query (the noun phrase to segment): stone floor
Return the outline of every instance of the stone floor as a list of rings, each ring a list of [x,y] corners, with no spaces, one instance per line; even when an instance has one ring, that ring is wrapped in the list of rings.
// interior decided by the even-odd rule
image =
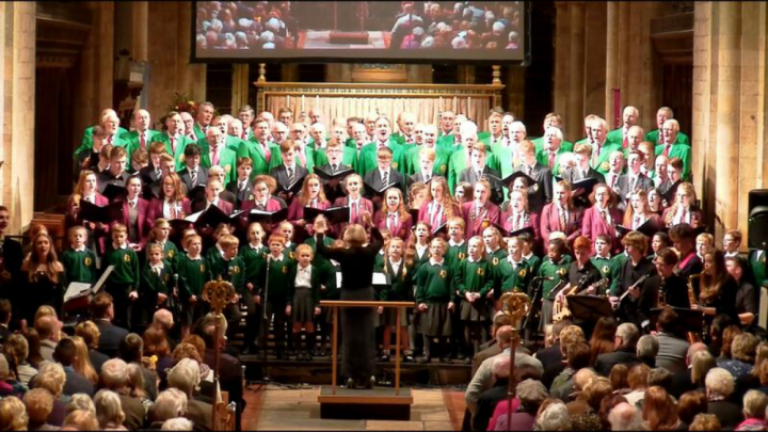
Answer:
[[[317,399],[320,387],[308,387],[304,389],[287,389],[274,386],[246,391],[248,403],[243,419],[243,429],[248,430],[417,430],[459,430],[459,423],[463,414],[463,393],[447,389],[413,390],[414,400],[410,421],[350,420],[320,419],[320,409]]]

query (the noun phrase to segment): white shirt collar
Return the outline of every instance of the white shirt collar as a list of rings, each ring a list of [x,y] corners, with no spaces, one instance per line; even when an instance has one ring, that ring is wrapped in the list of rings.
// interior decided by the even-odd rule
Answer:
[[[80,253],[85,252],[86,248],[86,246],[84,245],[78,248],[73,249],[74,251]]]
[[[113,247],[116,249],[123,249],[123,250],[127,249],[127,245],[128,244],[124,243],[121,245],[115,245],[113,242]]]
[[[429,261],[431,266],[442,265],[444,264],[445,260],[443,257],[440,261],[436,261],[434,258],[430,258]]]
[[[457,247],[461,246],[465,243],[465,239],[460,242],[453,242],[455,241],[449,238],[449,246],[453,247]]]
[[[162,270],[164,267],[162,260],[159,264],[155,265],[150,263],[150,268],[154,271],[159,270],[157,269]]]
[[[263,245],[258,245],[258,246],[251,244],[253,243],[248,243],[248,245],[251,249],[256,251],[260,251],[263,249]]]
[[[202,255],[198,254],[199,255],[195,256],[194,257],[188,254],[187,253],[188,258],[193,261],[199,261],[203,260],[203,259]]]
[[[270,259],[273,261],[282,261],[284,259],[284,255],[282,252],[278,257],[274,257],[274,256],[270,254]]]
[[[527,255],[522,255],[522,258],[527,261],[528,260],[529,260],[534,256],[533,252],[532,252]]]

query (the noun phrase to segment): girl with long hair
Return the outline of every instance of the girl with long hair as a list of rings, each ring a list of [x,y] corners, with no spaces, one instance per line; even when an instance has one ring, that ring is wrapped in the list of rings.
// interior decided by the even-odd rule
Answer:
[[[287,219],[296,226],[305,228],[308,235],[312,236],[314,231],[310,220],[309,224],[304,218],[304,209],[307,207],[324,210],[330,207],[331,204],[326,197],[320,177],[316,174],[308,174],[305,178],[301,189],[298,195],[293,201],[289,207]]]
[[[98,192],[98,182],[96,172],[89,170],[84,170],[80,172],[78,181],[73,193],[67,200],[66,211],[66,218],[65,223],[68,228],[77,225],[83,225],[88,231],[88,242],[87,246],[98,254],[104,251],[102,242],[99,241],[109,229],[107,224],[99,222],[95,222],[83,220],[80,214],[83,201],[102,207],[109,204],[109,200]],[[99,248],[94,247],[98,244]]]
[[[73,341],[77,352],[75,361],[73,365],[74,370],[79,373],[87,379],[94,385],[97,385],[99,381],[99,376],[91,363],[89,349],[82,337],[76,336],[69,338]]]
[[[648,203],[648,197],[645,191],[640,189],[630,194],[630,202],[625,212],[623,222],[623,226],[632,230],[636,230],[648,222],[651,226],[650,230],[657,233],[662,227],[662,222],[660,217],[652,211]]]
[[[63,299],[63,292],[62,287],[66,286],[64,267],[58,260],[51,237],[46,233],[40,233],[32,239],[32,252],[23,262],[21,270],[27,273],[26,282],[27,286],[22,299],[18,304],[26,305],[21,309],[27,313],[22,314],[29,320],[34,318],[34,314],[40,306],[45,305],[52,306],[60,316]]]
[[[601,354],[610,353],[615,351],[615,334],[617,326],[615,319],[612,317],[601,317],[596,324],[589,342],[591,354],[591,364],[595,364],[597,357]]]
[[[404,241],[398,237],[392,237],[386,244],[384,248],[386,252],[381,270],[391,277],[391,285],[379,291],[379,301],[413,301],[413,288],[414,262],[412,253],[406,250]],[[393,331],[400,332],[401,349],[405,362],[414,362],[413,352],[408,349],[410,345],[408,331],[409,315],[407,310],[401,309],[398,322],[397,309],[379,307],[380,322],[384,326],[383,339],[383,351],[380,361],[389,361],[391,353],[391,338]]]
[[[690,225],[694,228],[698,228],[702,226],[703,216],[701,210],[695,207],[696,195],[693,185],[690,182],[680,183],[675,192],[675,203],[668,208],[663,212],[662,219],[666,226],[670,228],[679,224],[686,223]]]
[[[450,194],[447,183],[444,177],[433,177],[430,183],[430,188],[431,200],[427,201],[419,208],[418,220],[429,223],[432,228],[433,234],[452,217],[460,214],[460,207]]]
[[[147,219],[149,223],[153,225],[156,219],[164,219],[168,220],[183,219],[191,213],[191,205],[189,199],[185,196],[180,178],[177,173],[169,173],[161,178],[161,183],[160,198],[153,199],[150,203],[147,213]]]
[[[725,266],[724,256],[722,252],[718,250],[711,250],[704,254],[704,269],[701,275],[699,283],[699,303],[692,305],[691,309],[703,311],[705,318],[705,322],[709,325],[716,315],[724,314],[731,316],[736,316],[736,300],[737,286],[734,280],[727,272]]]
[[[385,229],[389,231],[392,237],[396,237],[405,240],[411,235],[412,217],[405,208],[404,202],[401,189],[395,188],[391,188],[385,191],[384,198],[384,203],[381,209],[375,215],[373,221],[376,226],[381,230]]]

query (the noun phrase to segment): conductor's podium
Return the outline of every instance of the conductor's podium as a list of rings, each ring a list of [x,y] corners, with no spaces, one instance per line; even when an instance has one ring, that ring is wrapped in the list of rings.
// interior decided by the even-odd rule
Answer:
[[[349,389],[337,387],[338,361],[338,332],[339,308],[352,307],[366,307],[375,308],[380,306],[386,308],[393,307],[397,308],[397,318],[395,322],[400,322],[400,314],[405,313],[404,308],[411,308],[415,306],[413,302],[353,301],[320,301],[321,307],[333,307],[332,369],[332,385],[321,386],[321,391],[318,400],[320,407],[321,418],[354,419],[410,420],[410,414],[413,397],[411,389],[400,389],[400,332],[396,330],[395,357],[395,375],[394,388],[388,387],[375,387],[371,389]]]

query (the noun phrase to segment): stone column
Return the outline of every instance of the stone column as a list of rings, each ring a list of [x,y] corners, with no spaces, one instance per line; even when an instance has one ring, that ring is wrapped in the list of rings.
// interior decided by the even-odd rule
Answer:
[[[607,39],[612,38],[606,34],[607,16],[607,2],[586,2],[584,20],[584,66],[585,70],[584,81],[584,114],[593,113],[600,115],[605,112],[606,62],[606,49]]]
[[[236,115],[239,108],[248,103],[249,88],[250,84],[248,79],[249,75],[249,64],[233,64],[232,81],[232,91],[231,102],[232,114]]]
[[[189,95],[195,100],[203,102],[206,98],[206,64],[190,64],[191,44],[191,38],[192,2],[181,2],[177,3],[171,2],[172,6],[178,8],[177,29],[176,68],[176,74],[178,78],[178,90]]]
[[[9,234],[21,234],[22,228],[32,220],[34,205],[34,141],[35,67],[35,47],[36,33],[35,2],[2,2],[0,6],[0,19],[3,29],[0,35],[0,139],[3,143],[0,147],[0,159],[5,163],[0,170],[0,204],[8,207],[11,217]]]
[[[717,132],[716,136],[717,146],[716,169],[716,212],[722,224],[716,223],[716,237],[720,238],[724,230],[738,226],[738,183],[740,136],[740,84],[741,62],[740,42],[741,18],[741,2],[725,2],[716,4],[719,11],[717,34],[718,41],[717,64],[718,69],[717,86]]]
[[[507,69],[506,79],[502,79],[506,86],[503,92],[506,92],[508,104],[505,108],[514,114],[519,119],[525,120],[525,114],[524,110],[525,104],[525,94],[526,68],[518,66],[508,66]],[[540,125],[532,125],[529,121],[527,124],[529,136],[535,136],[541,127]]]
[[[570,61],[568,99],[567,107],[568,111],[565,120],[567,125],[566,130],[566,135],[572,137],[581,137],[583,133],[584,101],[584,82],[585,64],[584,45],[585,41],[584,26],[584,9],[585,7],[583,2],[574,2],[569,5],[571,26],[570,37]]]
[[[140,62],[146,62],[148,57],[147,51],[148,35],[149,3],[146,1],[136,1],[131,3],[133,7],[133,23],[132,46],[131,54],[134,60]]]
[[[606,50],[606,74],[605,97],[605,118],[608,123],[612,125],[615,114],[614,111],[613,95],[614,89],[619,88],[619,66],[620,62],[619,47],[617,36],[620,30],[619,22],[620,8],[620,3],[614,2],[607,2]]]
[[[554,91],[554,111],[564,117],[568,126],[568,119],[566,115],[569,82],[568,71],[569,73],[570,29],[570,20],[569,3],[565,2],[555,1],[556,13],[555,52]],[[568,138],[573,138],[569,134]]]

